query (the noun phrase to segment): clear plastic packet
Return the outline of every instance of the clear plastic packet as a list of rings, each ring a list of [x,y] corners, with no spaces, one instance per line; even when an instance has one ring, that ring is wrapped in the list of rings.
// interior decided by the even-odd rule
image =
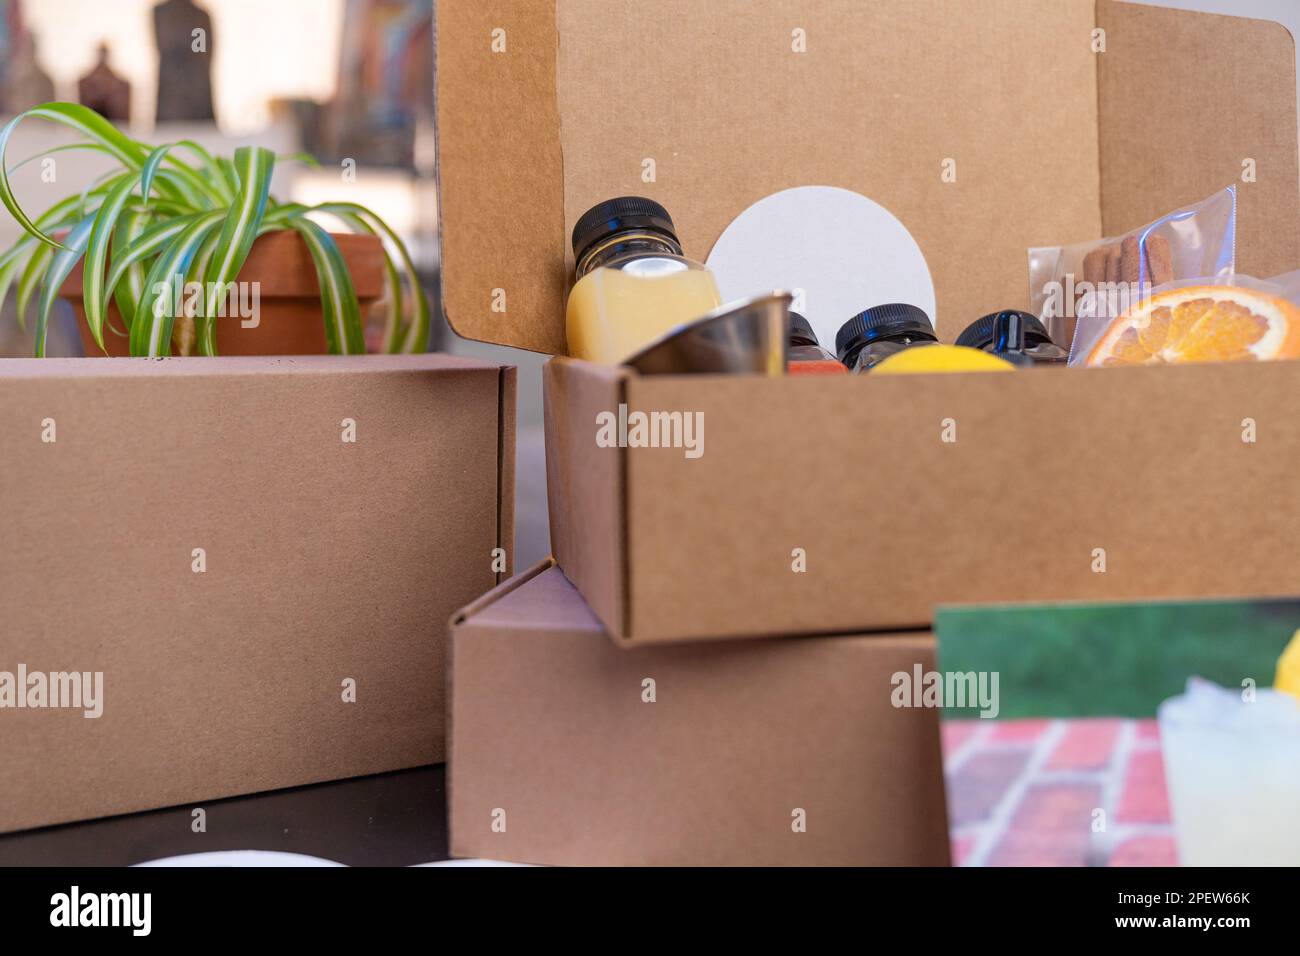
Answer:
[[[1068,359],[1069,365],[1110,365],[1122,334],[1135,335],[1145,351],[1170,349],[1161,361],[1218,361],[1248,358],[1246,350],[1254,351],[1257,358],[1295,358],[1294,348],[1277,348],[1287,341],[1286,328],[1300,322],[1300,270],[1267,279],[1260,279],[1239,273],[1181,279],[1147,288],[1133,304],[1141,308],[1134,316],[1126,306],[1117,316],[1097,321],[1095,330],[1089,325],[1089,334],[1083,333],[1083,318]],[[1193,348],[1199,352],[1204,348],[1204,335],[1195,331],[1208,319],[1229,327],[1217,326],[1213,338],[1232,345],[1232,354],[1205,354],[1193,359],[1186,357],[1189,342],[1200,340]],[[1281,319],[1276,331],[1259,328],[1260,317]],[[1094,356],[1094,347],[1105,338],[1105,342]],[[1146,300],[1156,298],[1162,300],[1146,306]],[[1133,364],[1133,360],[1121,360],[1119,364]]]
[[[1296,305],[1300,307],[1300,269],[1273,277],[1267,280],[1250,280],[1256,282],[1260,282],[1261,287],[1286,299]],[[1243,276],[1235,276],[1237,280],[1248,278]]]
[[[1130,304],[1150,294],[1151,288],[1196,277],[1212,282],[1233,276],[1235,265],[1236,189],[1231,184],[1200,202],[1172,212],[1127,234],[1064,246],[1040,247],[1028,249],[1031,311],[1040,318],[1054,341],[1071,349],[1071,364],[1075,364],[1074,355],[1085,355],[1114,318],[1124,313]]]

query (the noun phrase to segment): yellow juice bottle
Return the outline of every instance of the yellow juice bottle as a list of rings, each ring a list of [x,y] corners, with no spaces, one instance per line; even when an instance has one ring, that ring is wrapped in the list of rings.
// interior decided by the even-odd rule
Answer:
[[[572,238],[575,257],[575,283],[568,298],[566,322],[569,355],[605,364],[618,364],[669,332],[720,306],[720,293],[710,271],[683,256],[670,216],[660,204],[640,197],[621,197],[596,205],[577,221]]]

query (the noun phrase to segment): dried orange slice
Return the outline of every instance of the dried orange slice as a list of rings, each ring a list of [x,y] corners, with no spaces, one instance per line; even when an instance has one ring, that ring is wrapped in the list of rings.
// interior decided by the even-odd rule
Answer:
[[[1086,358],[1087,366],[1151,365],[1211,361],[1250,361],[1300,357],[1300,309],[1285,299],[1241,286],[1196,286],[1165,291],[1138,303],[1113,322]]]

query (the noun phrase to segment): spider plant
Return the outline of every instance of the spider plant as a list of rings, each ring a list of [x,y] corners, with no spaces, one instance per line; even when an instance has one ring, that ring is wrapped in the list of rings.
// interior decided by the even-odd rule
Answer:
[[[365,346],[358,298],[338,245],[311,214],[327,214],[351,230],[377,236],[384,245],[387,318],[382,348],[388,352],[422,352],[428,348],[429,306],[405,246],[391,228],[369,209],[347,201],[310,206],[278,201],[268,193],[276,156],[263,147],[241,147],[232,158],[217,157],[189,139],[154,147],[129,138],[96,112],[78,104],[51,102],[20,113],[0,129],[0,201],[27,234],[0,255],[0,307],[16,279],[18,317],[25,330],[28,305],[36,295],[35,355],[44,357],[49,316],[61,285],[81,261],[85,320],[101,350],[109,302],[115,302],[125,324],[132,356],[164,356],[171,352],[176,317],[169,306],[189,282],[203,283],[192,315],[194,347],[203,355],[216,355],[215,320],[257,237],[290,229],[302,238],[316,266],[328,350],[335,354],[363,353]],[[65,149],[87,149],[112,157],[116,167],[81,192],[66,196],[33,221],[22,209],[12,190],[4,153],[16,125],[31,116],[69,127],[85,138],[30,157],[25,163]],[[314,163],[309,156],[288,157]]]

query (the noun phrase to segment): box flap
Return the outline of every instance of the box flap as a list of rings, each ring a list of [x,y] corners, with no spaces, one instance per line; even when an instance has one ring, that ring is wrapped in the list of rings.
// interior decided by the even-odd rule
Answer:
[[[1300,195],[1298,191],[1295,47],[1289,32],[1277,22],[1204,14],[1099,0],[1096,21],[1105,32],[1106,52],[1098,57],[1102,222],[1104,235],[1118,235],[1235,182],[1238,190],[1237,250],[1239,271],[1265,278],[1300,266]],[[1243,178],[1243,163],[1254,160],[1255,182]],[[1083,235],[1060,240],[1088,239]]]
[[[455,612],[449,622],[449,628],[454,629],[475,619],[525,583],[555,565],[554,558],[546,558],[529,568],[500,582],[490,590],[480,595],[472,601]]]
[[[617,631],[623,628],[627,579],[625,449],[597,445],[597,416],[603,413],[616,413],[624,398],[627,370],[557,358],[544,366],[545,445],[551,545],[554,555],[580,588],[601,619]]]
[[[547,559],[496,588],[463,610],[453,621],[454,627],[514,632],[538,629],[562,630],[600,635],[605,634],[600,621],[556,565],[553,559]]]
[[[498,396],[498,503],[497,546],[505,551],[505,559],[496,573],[496,580],[498,584],[513,575],[515,547],[515,482],[517,386],[517,369],[511,365],[500,369],[500,388]]]
[[[1264,276],[1294,268],[1300,259],[1293,45],[1279,24],[1098,0],[1009,0],[965,7],[932,0],[790,0],[758,6],[739,0],[675,0],[654,4],[600,0],[446,0],[438,5],[437,68],[444,300],[448,321],[465,337],[554,353],[564,353],[563,299],[571,266],[567,232],[587,206],[610,196],[639,192],[665,203],[677,222],[688,254],[702,259],[730,220],[764,195],[797,185],[820,184],[852,188],[886,205],[913,232],[935,277],[939,331],[949,337],[985,310],[1025,304],[1027,247],[1079,241],[1132,228],[1241,179],[1242,161],[1255,158],[1258,182],[1242,184],[1239,244],[1242,269]],[[1089,40],[1097,24],[1106,30],[1107,52],[1096,56]],[[654,160],[654,181],[644,181],[645,160]],[[947,160],[956,181],[943,181]]]
[[[796,185],[823,184],[855,189],[886,205],[913,232],[936,279],[940,330],[953,334],[980,312],[1023,302],[1027,288],[1025,249],[1050,238],[1071,239],[1099,234],[1095,60],[1086,41],[1094,22],[1093,0],[1012,0],[968,6],[918,0],[749,3],[742,0],[681,0],[652,4],[603,0],[456,2],[438,4],[437,69],[445,308],[452,327],[467,337],[546,351],[563,351],[563,300],[569,267],[568,230],[586,207],[611,196],[640,192],[664,203],[676,219],[687,253],[702,260],[730,220],[764,195]],[[493,289],[505,289],[505,312],[493,312]],[[504,51],[493,53],[493,30],[504,30]],[[647,158],[655,161],[654,182],[642,180]],[[943,179],[946,160],[952,160],[955,182]]]
[[[445,0],[434,5],[437,159],[444,314],[457,332],[467,338],[553,353],[564,353],[562,305],[566,281],[563,254],[563,188],[558,115],[555,104],[556,37],[554,0]],[[495,290],[505,290],[504,306]]]

